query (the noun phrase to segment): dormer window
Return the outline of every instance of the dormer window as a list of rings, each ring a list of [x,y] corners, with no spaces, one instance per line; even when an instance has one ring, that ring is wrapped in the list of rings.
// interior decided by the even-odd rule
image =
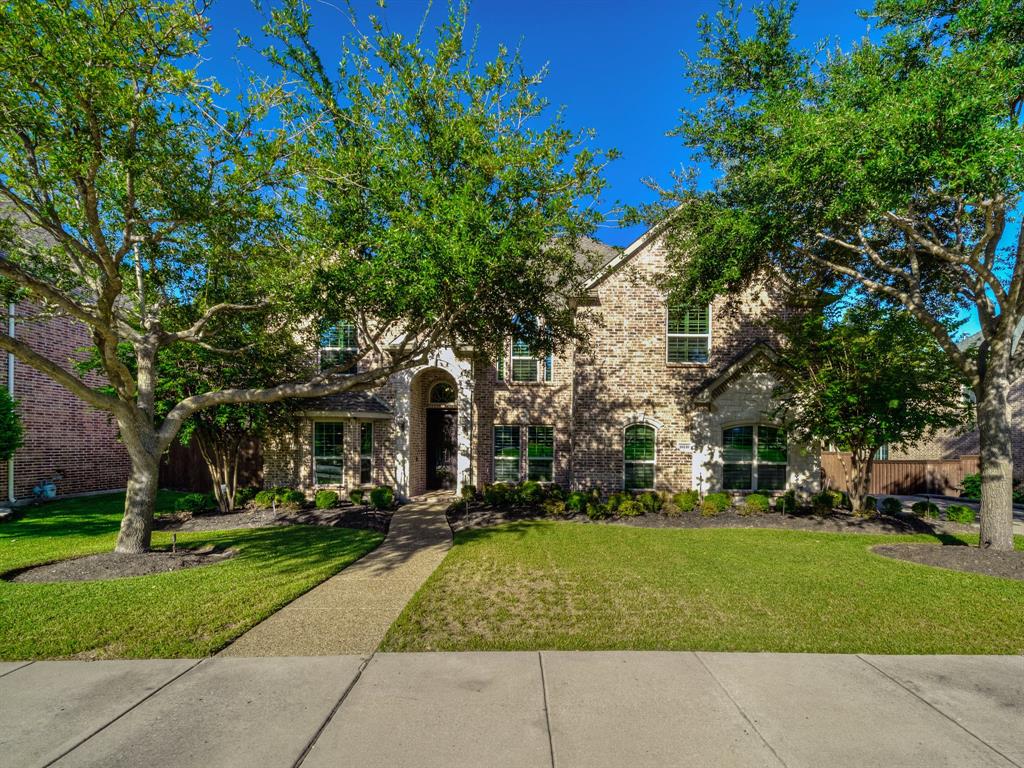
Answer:
[[[672,363],[698,363],[703,364],[708,362],[710,346],[710,306],[706,305],[697,307],[682,305],[668,307],[667,318],[667,362]]]
[[[350,367],[358,354],[357,333],[354,323],[342,321],[337,323],[326,326],[321,333],[319,355],[321,369],[340,367],[344,369]]]

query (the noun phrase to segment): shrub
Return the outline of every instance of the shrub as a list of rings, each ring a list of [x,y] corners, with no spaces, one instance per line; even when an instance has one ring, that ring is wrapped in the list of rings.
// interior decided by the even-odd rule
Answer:
[[[572,511],[577,513],[586,511],[590,496],[583,492],[575,491],[568,494],[565,500],[567,507]]]
[[[349,491],[348,497],[352,504],[358,506],[363,504],[365,492],[362,488],[356,488]]]
[[[559,500],[565,500],[566,496],[565,492],[560,485],[552,483],[545,487],[545,492],[548,498]]]
[[[521,501],[526,504],[536,504],[540,502],[544,499],[545,494],[543,486],[538,481],[527,481],[518,486],[518,496]]]
[[[700,496],[698,491],[694,490],[687,490],[675,494],[672,499],[675,506],[682,512],[692,512],[698,505],[700,501]]]
[[[565,516],[567,512],[567,508],[566,504],[563,500],[553,499],[548,499],[543,502],[542,507],[548,515],[559,517]]]
[[[393,490],[390,486],[382,485],[374,488],[370,491],[370,502],[373,507],[378,510],[389,509],[394,505],[394,494]]]
[[[981,496],[981,475],[976,473],[964,477],[961,489],[961,497],[973,500],[980,500]]]
[[[203,512],[210,511],[217,508],[216,501],[212,494],[196,493],[189,493],[175,500],[174,507],[176,511],[188,512],[192,514],[198,514]]]
[[[678,517],[683,514],[681,509],[671,499],[662,505],[662,513],[668,517]]]
[[[787,491],[776,499],[775,504],[776,511],[782,514],[795,514],[797,510],[796,492],[792,489]]]
[[[934,519],[939,518],[940,514],[939,508],[932,502],[924,500],[913,503],[911,507],[912,512],[919,517],[926,517]]]
[[[636,500],[647,514],[652,514],[657,513],[661,509],[663,502],[662,497],[657,493],[650,490],[639,495]]]
[[[837,501],[837,493],[828,490],[824,490],[812,496],[812,504],[815,514],[822,515],[827,515],[835,508]],[[841,501],[841,495],[839,500]]]
[[[337,503],[339,496],[337,492],[330,490],[322,490],[316,493],[314,501],[315,507],[318,509],[326,509],[334,507]]]
[[[269,490],[262,490],[257,492],[253,499],[253,503],[258,507],[263,508],[270,508],[276,499],[276,494],[274,490],[267,489]]]
[[[511,498],[515,498],[511,492],[511,487],[506,483],[496,483],[485,486],[483,493],[484,499],[487,504],[494,507],[502,507],[509,503]]]
[[[891,496],[884,499],[881,504],[881,512],[887,515],[899,515],[903,510],[903,504],[897,499]]]
[[[259,489],[250,487],[236,489],[235,498],[234,502],[236,507],[243,507],[253,500]]]
[[[300,505],[306,501],[305,493],[297,490],[285,490],[278,498],[281,504]]]
[[[626,499],[620,503],[616,512],[619,516],[628,517],[633,517],[643,515],[645,511],[644,505],[639,501],[635,499]]]
[[[471,501],[475,499],[477,494],[476,486],[472,484],[463,484],[461,491],[461,498],[465,501]]]
[[[740,509],[741,513],[747,515],[762,514],[770,510],[770,501],[768,497],[762,494],[754,493],[744,497],[742,505]]]
[[[1015,504],[1024,503],[1024,484],[1013,491],[1012,496],[1012,502]]]
[[[954,504],[949,506],[945,509],[947,521],[968,524],[975,522],[976,516],[975,510],[967,506]]]
[[[876,498],[872,496],[866,496],[863,501],[862,510],[866,514],[873,514],[877,512],[878,508],[878,503]]]
[[[610,512],[614,513],[618,511],[619,506],[625,501],[629,500],[632,498],[629,494],[622,492],[614,492],[607,499],[606,504]]]
[[[707,494],[701,504],[701,515],[707,517],[712,517],[728,510],[732,505],[731,497],[727,493],[721,492]]]

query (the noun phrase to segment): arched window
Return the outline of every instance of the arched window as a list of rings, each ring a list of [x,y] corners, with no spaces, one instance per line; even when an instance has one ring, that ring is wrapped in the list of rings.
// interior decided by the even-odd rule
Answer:
[[[787,445],[785,431],[781,428],[765,425],[741,425],[723,430],[723,488],[727,490],[781,490],[785,488],[787,473]]]
[[[640,490],[653,489],[655,482],[656,430],[651,426],[644,424],[634,424],[626,427],[624,434],[624,490]]]
[[[439,382],[433,386],[430,392],[429,401],[432,404],[447,404],[455,402],[456,396],[455,388],[450,384],[446,382]]]

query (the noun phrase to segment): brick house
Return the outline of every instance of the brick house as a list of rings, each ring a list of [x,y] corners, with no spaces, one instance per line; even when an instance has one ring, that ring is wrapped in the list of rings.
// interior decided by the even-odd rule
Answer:
[[[7,355],[6,366],[0,367],[0,386],[8,387],[17,401],[24,432],[23,444],[10,463],[0,462],[0,475],[6,482],[5,498],[9,502],[33,498],[33,488],[50,481],[61,496],[125,489],[130,467],[127,453],[118,440],[117,426],[108,414],[95,410],[43,374]],[[30,302],[7,306],[7,332],[22,338],[36,351],[71,370],[73,360],[81,358],[81,349],[92,344],[87,328],[65,317],[42,316]]]
[[[579,310],[591,331],[589,344],[556,357],[538,358],[512,338],[498,360],[482,360],[470,350],[440,349],[423,367],[398,373],[373,392],[343,394],[310,402],[293,433],[280,435],[264,444],[265,484],[297,487],[309,493],[322,488],[343,489],[372,484],[391,484],[400,496],[410,497],[435,489],[530,479],[556,482],[568,488],[685,490],[689,488],[813,492],[819,487],[818,452],[786,441],[785,433],[772,422],[771,340],[761,321],[781,309],[768,288],[715,301],[711,306],[669,307],[654,278],[664,266],[664,246],[655,233],[648,232],[621,252],[591,240],[580,256],[593,263],[593,275]],[[324,333],[320,355],[331,358],[358,350],[354,327],[343,325]]]

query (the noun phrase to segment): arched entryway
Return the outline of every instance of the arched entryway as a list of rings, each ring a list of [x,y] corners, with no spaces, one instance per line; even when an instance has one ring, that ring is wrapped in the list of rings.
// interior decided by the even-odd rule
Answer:
[[[457,384],[453,376],[445,370],[432,367],[419,371],[411,383],[410,400],[410,490],[412,495],[437,490],[456,490],[458,475],[459,431],[458,402],[459,394]]]

